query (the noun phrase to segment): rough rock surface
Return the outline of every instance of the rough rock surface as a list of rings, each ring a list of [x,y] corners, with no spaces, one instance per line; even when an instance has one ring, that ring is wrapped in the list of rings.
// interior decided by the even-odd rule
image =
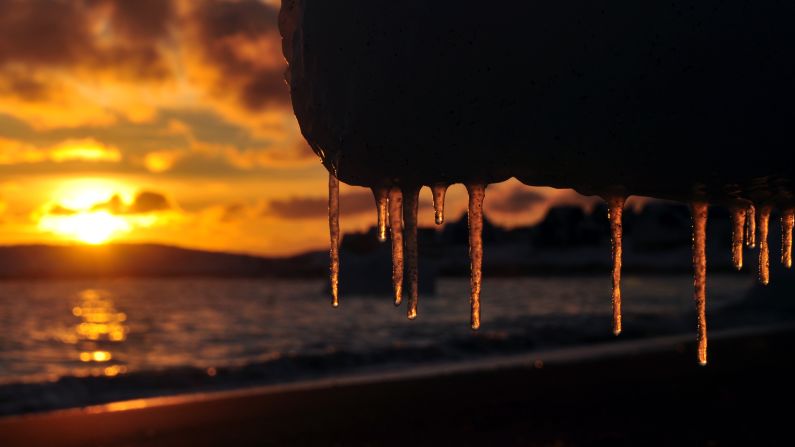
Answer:
[[[613,191],[684,200],[699,196],[714,202],[728,202],[737,197],[784,207],[792,206],[793,159],[795,110],[795,59],[790,54],[795,45],[795,3],[768,1],[753,2],[706,0],[697,2],[590,0],[504,2],[497,6],[475,0],[284,0],[280,20],[294,108],[303,132],[328,169],[346,183],[361,185],[450,183],[473,181],[498,182],[514,176],[526,184],[574,188],[586,194],[603,194]]]

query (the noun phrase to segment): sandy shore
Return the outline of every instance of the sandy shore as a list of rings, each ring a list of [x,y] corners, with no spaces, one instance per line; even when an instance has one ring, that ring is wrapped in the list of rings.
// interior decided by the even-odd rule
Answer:
[[[0,419],[0,446],[89,446],[352,445],[628,445],[729,445],[740,443],[755,445],[779,444],[787,439],[789,411],[775,409],[773,405],[789,406],[795,396],[795,326],[738,330],[711,334],[709,367],[697,366],[691,335],[612,343],[408,370],[395,373],[350,377],[229,392],[137,400],[85,408]]]

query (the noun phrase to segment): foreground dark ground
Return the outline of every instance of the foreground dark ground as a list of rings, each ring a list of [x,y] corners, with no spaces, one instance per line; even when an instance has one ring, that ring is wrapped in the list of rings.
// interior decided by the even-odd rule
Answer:
[[[244,445],[628,445],[791,445],[790,406],[795,393],[794,329],[790,327],[759,332],[714,334],[710,348],[710,365],[702,368],[695,363],[694,346],[677,337],[639,342],[614,342],[604,347],[536,355],[544,360],[543,367],[530,356],[516,357],[497,364],[434,371],[400,377],[348,380],[304,386],[292,386],[198,398],[145,401],[147,408],[107,411],[115,409],[140,407],[142,403],[60,412],[0,420],[0,440],[4,446],[73,445],[153,446]]]

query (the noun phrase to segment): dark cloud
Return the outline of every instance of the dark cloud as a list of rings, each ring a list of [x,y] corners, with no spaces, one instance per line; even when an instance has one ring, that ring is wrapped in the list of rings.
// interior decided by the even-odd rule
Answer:
[[[269,203],[264,213],[265,215],[287,219],[311,219],[328,217],[328,199],[321,197],[294,197],[283,200],[274,200]],[[341,214],[350,216],[370,212],[375,213],[375,203],[372,193],[365,191],[341,194],[340,199],[340,210]]]
[[[141,214],[168,210],[172,208],[167,198],[163,195],[159,193],[147,191],[143,191],[138,194],[128,209],[127,212],[131,214]]]
[[[489,211],[505,213],[527,212],[534,207],[547,201],[546,197],[534,191],[520,187],[516,187],[504,196],[495,198],[491,200],[486,201],[487,207]]]
[[[0,0],[0,63],[10,62],[59,65],[76,61],[89,49],[93,47],[92,38],[88,31],[88,22],[82,3],[77,1],[47,0]]]
[[[23,110],[25,120],[43,127],[72,127],[86,123],[107,123],[113,121],[108,112],[128,117],[148,119],[159,106],[142,99],[139,109],[126,109],[123,104],[94,104],[83,89],[76,88],[72,80],[97,88],[98,98],[103,88],[111,85],[117,93],[129,88],[173,86],[187,79],[218,112],[235,121],[260,130],[262,112],[274,107],[284,111],[290,105],[289,90],[282,75],[286,66],[281,50],[281,38],[277,30],[278,7],[256,0],[193,0],[181,2],[177,0],[0,0],[0,106],[4,99],[13,99],[40,106],[51,104],[56,111],[81,101],[89,103],[82,114],[58,118],[56,112]],[[15,114],[12,102],[6,111]]]
[[[106,202],[96,204],[90,209],[93,211],[106,211],[110,213],[119,215],[126,214],[144,214],[153,212],[166,211],[172,209],[172,206],[166,197],[162,194],[149,191],[143,191],[138,193],[130,205],[124,203],[119,195],[115,195]]]
[[[176,6],[173,0],[101,0],[96,3],[109,6],[112,10],[112,16],[115,32],[123,34],[131,40],[135,39],[152,40],[168,34],[176,16]]]
[[[43,101],[51,98],[51,92],[50,88],[45,82],[31,78],[29,74],[22,73],[18,70],[6,70],[0,81],[0,95],[13,95],[27,101]]]
[[[0,67],[7,64],[22,64],[31,67],[64,67],[74,69],[80,67],[95,70],[112,70],[123,77],[142,78],[164,78],[169,72],[164,59],[154,44],[165,36],[168,30],[167,24],[174,21],[175,9],[172,1],[160,0],[138,0],[134,1],[118,0],[85,1],[75,0],[0,0]],[[107,21],[103,23],[100,17],[107,10]]]
[[[274,104],[283,105],[289,103],[289,91],[283,77],[285,66],[281,52],[281,39],[277,29],[278,12],[276,8],[256,0],[244,0],[233,2],[205,1],[198,3],[192,18],[197,46],[206,64],[219,72],[215,85],[211,86],[217,93],[229,92],[230,87],[235,89],[239,105],[251,111],[257,111]]]
[[[275,7],[266,4],[258,0],[244,0],[232,2],[226,1],[205,1],[196,2],[200,5],[196,10],[196,15],[207,37],[214,39],[240,34],[254,38],[259,36],[266,32],[273,31],[277,28],[278,12]]]
[[[250,110],[260,110],[276,102],[285,104],[288,99],[288,88],[285,83],[284,76],[282,71],[271,71],[259,70],[257,74],[243,84],[241,94],[241,101],[243,106]]]
[[[77,212],[76,211],[60,205],[56,205],[49,209],[49,214],[57,216],[69,216],[77,214]]]
[[[220,221],[225,223],[234,222],[239,220],[245,216],[248,208],[245,204],[235,203],[224,206]]]
[[[125,206],[120,196],[117,194],[112,197],[107,202],[96,204],[90,209],[93,211],[106,211],[113,214],[123,214],[125,210]]]

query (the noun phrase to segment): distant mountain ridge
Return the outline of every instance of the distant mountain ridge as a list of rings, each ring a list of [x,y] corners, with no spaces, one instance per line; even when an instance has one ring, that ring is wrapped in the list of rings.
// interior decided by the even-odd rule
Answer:
[[[0,246],[0,278],[140,277],[177,277],[184,276],[270,278],[320,278],[328,275],[328,251],[320,250],[288,257],[268,257],[207,251],[154,244],[109,244],[98,246],[59,246],[37,245]],[[508,229],[484,220],[484,273],[491,276],[557,275],[609,272],[611,264],[609,230],[606,207],[598,206],[589,212],[575,206],[559,206],[551,209],[542,221],[535,225]],[[627,209],[624,214],[624,270],[628,272],[687,273],[691,271],[691,224],[688,206],[663,202],[651,202],[639,212]],[[433,276],[465,276],[469,274],[468,243],[468,228],[465,215],[456,220],[451,220],[443,227],[420,228],[418,232],[420,266]],[[390,243],[377,242],[375,227],[367,231],[344,234],[341,250],[341,276],[349,283],[365,275],[390,287],[391,268]],[[724,208],[710,208],[707,235],[708,267],[710,271],[731,271],[731,227],[728,213]],[[778,257],[780,230],[777,216],[772,216],[770,230],[771,260]],[[755,268],[758,251],[745,250],[747,271]]]
[[[192,276],[219,277],[263,277],[278,278],[319,277],[327,271],[327,256],[320,252],[312,252],[291,257],[275,258],[198,250],[155,244],[110,244],[97,246],[77,245],[69,246],[35,245],[0,246],[0,278],[66,278],[95,277],[169,277]]]

